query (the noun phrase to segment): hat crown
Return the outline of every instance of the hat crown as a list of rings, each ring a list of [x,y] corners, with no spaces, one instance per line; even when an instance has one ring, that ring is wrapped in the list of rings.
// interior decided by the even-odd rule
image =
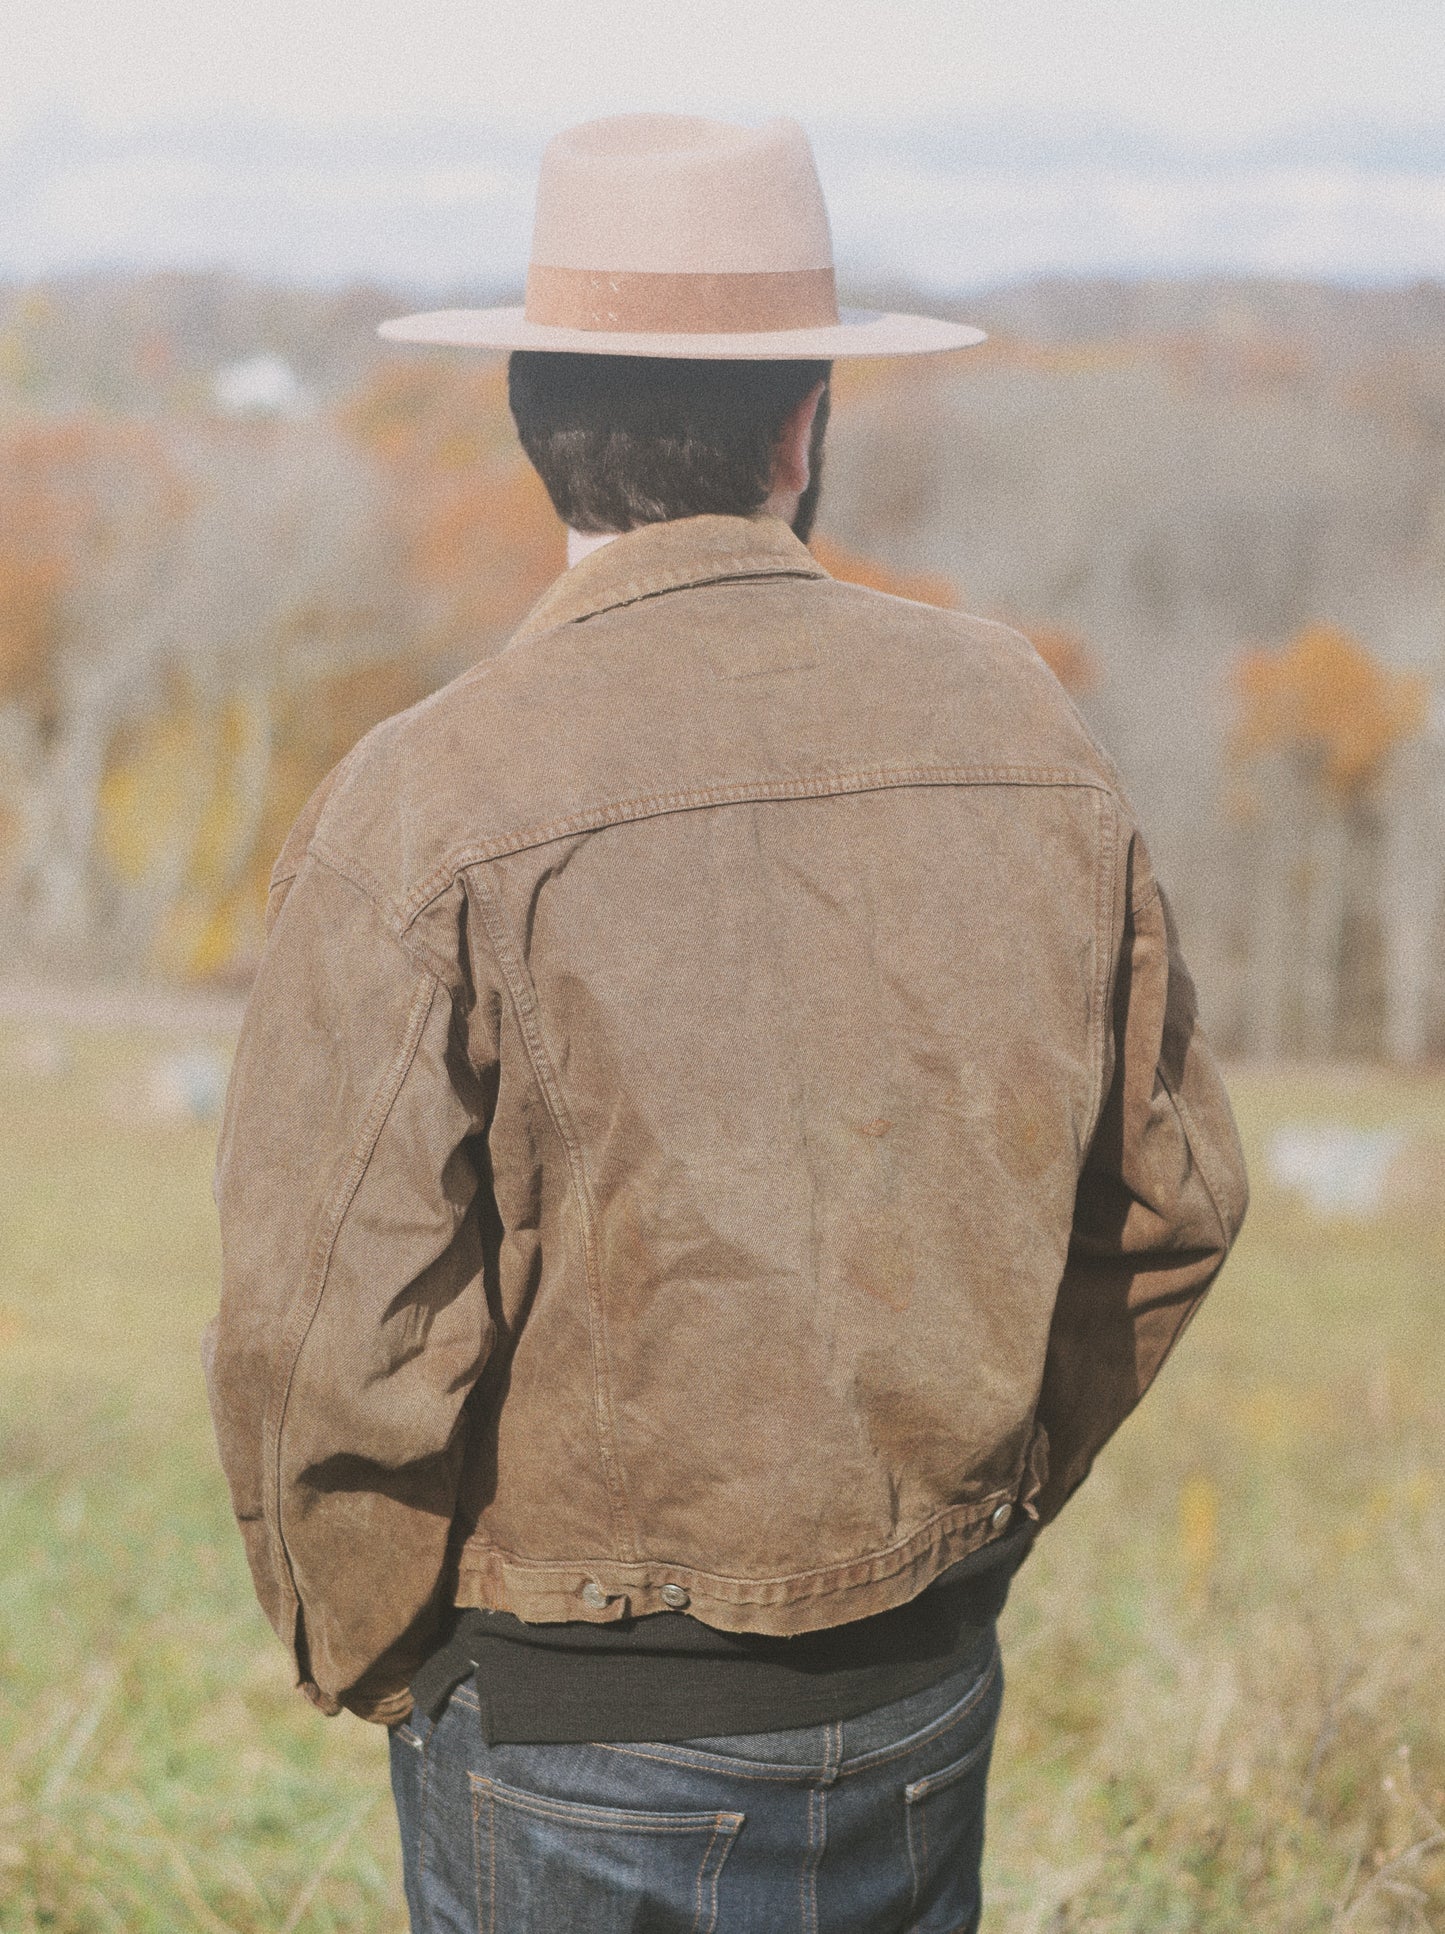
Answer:
[[[531,258],[534,265],[579,271],[664,274],[771,274],[832,269],[833,252],[826,208],[807,134],[795,120],[778,118],[756,129],[690,115],[631,114],[600,118],[563,131],[546,146],[539,178]]]

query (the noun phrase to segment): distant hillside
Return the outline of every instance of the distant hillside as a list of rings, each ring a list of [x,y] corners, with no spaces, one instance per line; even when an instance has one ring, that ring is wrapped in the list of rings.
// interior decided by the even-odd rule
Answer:
[[[1401,806],[1366,791],[1346,801],[1318,788],[1319,758],[1299,736],[1264,806],[1293,798],[1267,867],[1258,864],[1263,821],[1240,816],[1241,773],[1231,751],[1241,661],[1304,636],[1349,638],[1390,679],[1428,693],[1422,772],[1445,777],[1445,285],[1385,290],[1218,278],[1176,282],[1040,281],[1000,289],[958,307],[991,331],[989,343],[962,356],[838,364],[819,537],[846,554],[1024,629],[1073,683],[1085,714],[1124,770],[1224,1039],[1316,1039],[1307,1026],[1251,1015],[1259,960],[1289,960],[1290,923],[1263,938],[1270,895],[1333,866],[1345,884],[1323,913],[1336,1019],[1320,1038],[1346,1045],[1377,1042],[1401,910],[1416,909],[1412,960],[1435,959],[1433,989],[1412,995],[1411,1039],[1445,1039],[1445,858],[1427,777]],[[327,691],[337,733],[312,745],[317,705],[309,685],[257,734],[269,746],[300,733],[296,783],[374,713],[405,702],[469,653],[492,648],[559,562],[559,534],[536,480],[516,453],[496,361],[385,346],[375,325],[419,298],[379,286],[324,293],[211,274],[67,279],[0,292],[0,432],[10,431],[10,551],[0,544],[0,661],[65,663],[55,691],[93,693],[94,718],[74,750],[77,772],[121,753],[114,720],[145,715],[177,665],[193,685],[253,695],[276,668],[371,683]],[[59,814],[68,781],[31,671],[29,709],[0,710],[0,756],[38,867],[51,837],[32,810],[32,770],[50,770]],[[85,551],[72,502],[108,503],[118,535]],[[1341,817],[1336,858],[1309,859],[1310,829]],[[1375,904],[1394,838],[1400,859],[1393,914]],[[48,617],[63,552],[75,559],[58,631]],[[857,289],[853,300],[911,306],[907,289]],[[205,729],[250,744],[229,713]],[[455,291],[451,301],[506,299],[499,292]],[[70,888],[50,865],[57,912]]]
[[[421,306],[521,300],[517,290],[476,285],[430,294],[376,284],[356,284],[338,291],[260,282],[226,272],[75,276],[21,285],[0,283],[0,395],[48,406],[166,407],[193,394],[217,366],[266,351],[280,355],[323,397],[343,393],[387,351],[373,333],[380,319]],[[953,304],[899,285],[845,288],[842,299],[860,306],[913,307],[975,320],[997,337],[1040,346],[1152,345],[1185,335],[1238,352],[1244,345],[1279,343],[1314,369],[1372,368],[1400,355],[1437,363],[1445,354],[1445,280],[1399,288],[1347,288],[1331,284],[1214,277],[1171,281],[1046,278],[1003,287]]]

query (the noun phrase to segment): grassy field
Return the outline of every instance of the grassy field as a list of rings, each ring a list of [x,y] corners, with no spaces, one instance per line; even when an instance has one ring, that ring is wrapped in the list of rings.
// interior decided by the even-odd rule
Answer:
[[[987,1934],[1445,1929],[1445,1077],[1245,1072],[1233,1084],[1256,1178],[1253,1214],[1235,1258],[1151,1397],[1021,1575],[1004,1627],[1009,1685],[991,1802]],[[349,1719],[324,1722],[289,1689],[282,1658],[255,1605],[215,1464],[200,1384],[196,1339],[214,1304],[217,1250],[209,1188],[212,1130],[171,1107],[156,1065],[177,1043],[126,1027],[42,1039],[16,1023],[0,1031],[0,1931],[401,1934],[404,1925],[381,1732]],[[1266,1179],[1261,1151],[1273,1126],[1296,1119],[1404,1125],[1412,1137],[1383,1214],[1323,1222]]]

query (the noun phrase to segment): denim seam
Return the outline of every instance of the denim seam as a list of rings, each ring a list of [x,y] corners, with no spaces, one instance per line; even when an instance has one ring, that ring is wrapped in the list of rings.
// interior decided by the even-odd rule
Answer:
[[[659,1812],[650,1814],[642,1809],[613,1807],[555,1799],[550,1796],[534,1794],[510,1786],[490,1775],[468,1772],[468,1781],[474,1792],[485,1789],[494,1803],[549,1821],[593,1826],[602,1831],[625,1831],[678,1836],[700,1833],[710,1821],[715,1837],[720,1822],[734,1821],[740,1824],[740,1816],[705,1809],[692,1814]]]
[[[812,1766],[788,1766],[771,1773],[736,1770],[725,1755],[710,1755],[704,1752],[685,1754],[651,1751],[625,1743],[596,1741],[591,1743],[594,1749],[680,1767],[688,1767],[701,1771],[725,1773],[728,1777],[753,1782],[801,1784],[814,1781],[818,1775]],[[739,1761],[738,1766],[753,1764]]]
[[[487,1789],[483,1799],[483,1789],[474,1783],[471,1790],[473,1833],[474,1888],[479,1934],[495,1934],[496,1915],[495,1828],[492,1793]],[[487,1813],[486,1834],[488,1885],[485,1911],[482,1888],[482,1859],[481,1844],[483,1804]]]
[[[323,1300],[338,1239],[388,1117],[410,1071],[441,983],[422,969],[399,1046],[373,1093],[372,1099],[341,1176],[333,1187],[322,1222],[314,1239],[301,1291],[294,1297],[282,1326],[277,1354],[285,1368],[275,1400],[274,1417],[267,1416],[264,1453],[267,1463],[266,1494],[275,1500],[271,1539],[278,1580],[292,1600],[296,1638],[303,1637],[302,1601],[282,1526],[282,1446],[287,1412],[299,1362]]]
[[[919,1870],[918,1886],[920,1898],[926,1885],[929,1869],[929,1860],[927,1838],[927,1813],[921,1810],[916,1814],[919,1843]],[[915,1817],[913,1814],[905,1813],[906,1825],[911,1830]],[[912,1835],[910,1830],[909,1835],[911,1853]]]
[[[989,1744],[986,1736],[960,1758],[937,1772],[910,1783],[905,1789],[905,1799],[908,1804],[917,1804],[938,1792],[944,1790],[956,1780],[962,1777],[974,1766]]]
[[[762,1600],[714,1591],[714,1587],[765,1585],[791,1588],[816,1583],[820,1595],[839,1588],[829,1581],[884,1560],[895,1560],[890,1568],[852,1582],[862,1585],[886,1582],[923,1554],[931,1540],[946,1538],[951,1531],[984,1526],[1000,1501],[1012,1501],[1022,1475],[1024,1459],[1011,1485],[991,1492],[975,1503],[946,1506],[899,1543],[836,1564],[765,1580],[705,1572],[693,1566],[652,1558],[627,1561],[625,1567],[635,1570],[669,1569],[695,1581],[695,1589],[717,1596],[732,1596],[734,1602],[789,1605],[799,1601],[779,1595]],[[531,1559],[497,1544],[475,1549],[478,1560],[496,1556],[516,1569],[545,1572],[593,1567],[618,1569],[618,1560],[596,1555],[563,1564]],[[459,1569],[466,1572],[469,1541],[458,1552]],[[622,1579],[623,1584],[645,1585],[647,1580]]]
[[[499,965],[506,980],[516,1019],[544,1102],[565,1152],[580,1227],[588,1292],[589,1334],[593,1376],[594,1422],[613,1526],[627,1563],[636,1562],[638,1541],[618,1452],[605,1321],[605,1303],[593,1208],[581,1143],[542,1032],[538,998],[532,979],[512,940],[493,882],[481,873],[476,882],[480,909]]]
[[[731,1837],[716,1868],[710,1871],[713,1854],[719,1837],[727,1823],[731,1822],[731,1833],[734,1838],[741,1825],[741,1816],[720,1811],[715,1814],[713,1831],[699,1868],[695,1888],[694,1934],[713,1934],[716,1924],[718,1909],[718,1888],[722,1866],[731,1848]],[[703,1897],[703,1884],[705,1875],[708,1883],[709,1897],[706,1904]],[[709,1908],[706,1926],[702,1924],[705,1903]]]
[[[910,1923],[916,1916],[923,1890],[923,1876],[920,1870],[913,1829],[913,1815],[905,1808],[904,1824],[905,1828],[905,1842],[910,1878]]]
[[[369,904],[395,942],[408,957],[451,990],[448,974],[455,975],[455,963],[446,962],[432,952],[429,946],[412,931],[416,921],[403,918],[401,908],[388,894],[382,883],[357,862],[347,859],[333,849],[318,835],[314,835],[305,856],[350,886]]]
[[[524,640],[542,639],[609,612],[668,594],[760,580],[787,578],[807,580],[827,579],[831,576],[820,566],[780,558],[772,561],[739,553],[717,556],[704,576],[679,576],[673,571],[632,578],[600,602],[589,602],[565,615],[554,616],[545,607],[551,592],[543,594],[542,609],[534,607],[514,632],[506,649]],[[575,601],[576,589],[567,585],[565,573],[551,588],[552,592],[565,585],[571,596],[557,596],[561,612]]]
[[[841,1764],[839,1771],[840,1779],[877,1766],[890,1763],[912,1751],[917,1747],[942,1737],[970,1716],[997,1678],[1001,1661],[996,1643],[990,1663],[968,1694],[955,1706],[908,1739],[891,1748],[877,1750]]]
[[[723,1774],[731,1778],[757,1783],[816,1783],[822,1770],[810,1764],[793,1764],[770,1771],[754,1770],[760,1763],[700,1749],[658,1750],[660,1742],[639,1743],[591,1741],[595,1749],[670,1765]],[[839,1760],[834,1778],[840,1780],[891,1762],[941,1738],[968,1718],[994,1683],[1000,1662],[996,1646],[988,1667],[962,1700],[902,1742],[850,1760]]]
[[[433,1725],[421,1744],[422,1762],[418,1793],[417,1852],[418,1893],[427,1923],[432,1920],[424,1884],[426,1869],[426,1824],[429,1799],[430,1747],[436,1729]]]
[[[825,1797],[818,1787],[810,1784],[807,1796],[808,1850],[799,1875],[800,1924],[803,1934],[816,1934],[817,1925],[816,1902],[816,1873],[820,1855],[815,1827],[817,1803]]]
[[[732,804],[778,802],[917,787],[981,787],[1010,785],[1110,792],[1106,781],[1090,773],[1065,766],[939,764],[858,768],[790,777],[779,775],[743,782],[720,782],[635,796],[582,809],[541,825],[469,843],[454,850],[414,887],[396,911],[407,933],[429,904],[449,889],[458,876],[472,868],[574,835],[670,813]]]

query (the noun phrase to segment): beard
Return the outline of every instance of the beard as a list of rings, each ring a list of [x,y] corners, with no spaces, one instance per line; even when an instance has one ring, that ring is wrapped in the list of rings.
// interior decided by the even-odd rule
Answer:
[[[810,473],[808,485],[800,495],[797,510],[791,524],[792,531],[800,541],[807,543],[815,521],[821,493],[823,468],[823,446],[829,413],[830,387],[825,385],[815,414],[810,437],[809,462]]]

